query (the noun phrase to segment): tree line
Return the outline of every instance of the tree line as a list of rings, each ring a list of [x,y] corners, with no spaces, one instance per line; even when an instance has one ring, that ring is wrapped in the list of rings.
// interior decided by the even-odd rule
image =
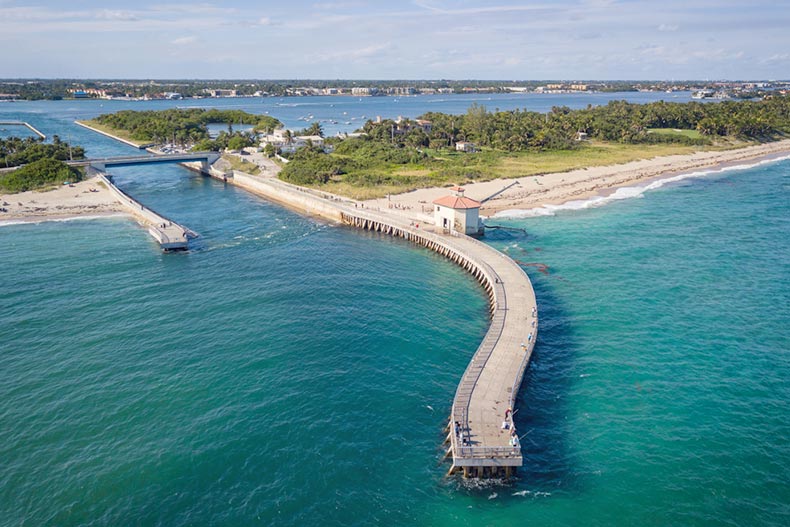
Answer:
[[[59,136],[53,135],[51,143],[45,143],[42,139],[35,137],[20,138],[16,137],[0,138],[0,167],[11,167],[23,165],[47,158],[60,160],[83,159],[85,154],[84,148],[78,146],[74,146],[60,140]]]
[[[674,103],[661,101],[646,104],[612,101],[605,105],[573,110],[565,106],[555,107],[548,113],[520,110],[490,112],[483,106],[474,103],[465,114],[456,116],[432,111],[419,117],[432,122],[431,130],[427,133],[414,122],[398,123],[386,120],[381,123],[369,121],[362,127],[371,139],[404,147],[452,148],[457,141],[470,141],[484,147],[510,152],[538,149],[571,149],[579,146],[578,133],[584,133],[588,138],[634,144],[667,142],[700,145],[722,137],[768,140],[790,133],[790,96],[776,96],[758,101],[729,101],[717,103]],[[650,133],[655,128],[693,129],[701,132],[701,139],[680,135]],[[408,131],[396,134],[395,129]]]
[[[214,123],[254,125],[254,130],[270,132],[281,125],[280,121],[270,116],[253,114],[239,110],[229,110],[191,108],[187,109],[173,109],[154,111],[139,111],[125,110],[110,114],[104,114],[97,117],[95,122],[117,129],[127,131],[134,140],[160,143],[170,142],[183,145],[191,145],[210,138],[207,125]]]

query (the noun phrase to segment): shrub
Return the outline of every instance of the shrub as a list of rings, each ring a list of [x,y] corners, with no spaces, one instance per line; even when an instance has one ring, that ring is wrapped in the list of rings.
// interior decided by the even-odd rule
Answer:
[[[9,192],[22,192],[39,188],[49,185],[78,181],[82,180],[82,173],[77,169],[55,159],[40,159],[24,166],[10,173],[0,176],[0,188]]]

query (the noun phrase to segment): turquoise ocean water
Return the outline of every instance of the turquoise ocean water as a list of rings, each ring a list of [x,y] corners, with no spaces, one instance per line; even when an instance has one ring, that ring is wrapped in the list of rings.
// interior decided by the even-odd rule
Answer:
[[[0,525],[785,525],[790,523],[790,328],[790,161],[686,179],[598,208],[559,211],[553,216],[496,218],[492,223],[524,230],[490,230],[486,241],[520,261],[535,284],[542,321],[538,345],[519,397],[516,424],[524,433],[525,466],[510,486],[474,487],[443,479],[448,465],[440,465],[442,432],[457,381],[485,331],[487,304],[472,278],[438,256],[404,242],[315,221],[177,167],[118,169],[115,178],[127,192],[202,234],[188,254],[163,255],[142,228],[123,218],[2,226],[0,236]],[[0,108],[3,117],[25,119],[86,146],[91,157],[129,152],[126,147],[75,128],[70,120],[103,110],[80,102],[8,104]]]

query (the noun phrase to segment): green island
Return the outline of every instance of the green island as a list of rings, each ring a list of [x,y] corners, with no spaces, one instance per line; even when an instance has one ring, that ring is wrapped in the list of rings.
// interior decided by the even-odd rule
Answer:
[[[273,130],[283,125],[280,121],[268,115],[258,115],[239,110],[203,109],[199,108],[181,109],[176,108],[158,111],[139,111],[125,110],[110,114],[103,114],[92,120],[81,121],[81,123],[137,144],[154,143],[161,144],[168,143],[191,146],[196,150],[206,150],[239,149],[253,144],[254,134]],[[219,137],[211,140],[207,124],[226,124],[230,130],[220,132]],[[233,125],[253,125],[251,133],[232,130]]]
[[[281,124],[273,117],[237,111],[204,110],[126,111],[100,116],[94,121],[113,134],[124,134],[139,141],[174,141],[197,150],[234,150],[259,145],[267,155],[281,154],[288,161],[279,175],[282,180],[360,199],[374,198],[421,188],[568,171],[579,168],[616,164],[642,159],[707,150],[725,150],[786,138],[790,131],[790,96],[774,96],[766,99],[740,101],[636,104],[621,101],[575,110],[559,106],[546,113],[527,111],[491,111],[475,103],[462,116],[430,112],[413,119],[369,121],[356,133],[341,137],[324,138],[320,123],[314,123],[305,130],[280,134],[281,143],[274,143],[269,134]],[[253,132],[222,132],[218,138],[210,140],[205,124],[212,122],[254,124]],[[321,138],[320,144],[309,138]]]
[[[84,148],[77,146],[72,146],[62,141],[56,134],[50,143],[45,143],[39,138],[23,138],[16,137],[0,138],[0,167],[20,167],[15,170],[0,175],[0,190],[12,193],[48,188],[52,186],[71,182],[80,181],[83,177],[83,172],[79,169],[68,165],[63,161],[71,159],[84,159]]]

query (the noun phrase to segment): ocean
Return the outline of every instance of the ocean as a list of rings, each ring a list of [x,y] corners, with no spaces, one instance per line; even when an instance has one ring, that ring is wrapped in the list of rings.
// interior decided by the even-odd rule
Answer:
[[[788,412],[790,364],[790,160],[675,180],[593,208],[584,202],[536,217],[497,217],[484,240],[521,262],[536,288],[542,329],[517,402],[516,426],[523,431],[525,464],[516,480],[504,486],[446,480],[440,441],[456,385],[487,327],[487,303],[475,280],[438,255],[399,240],[306,218],[244,192],[174,166],[117,169],[114,173],[122,189],[201,234],[187,254],[162,254],[153,240],[132,219],[112,218],[2,226],[0,234],[0,525],[683,525],[787,525],[790,521],[790,421]],[[72,125],[72,119],[112,110],[92,100],[0,104],[2,118],[20,119],[86,147],[90,156],[125,154],[131,149]],[[283,101],[287,104],[325,101],[330,116],[339,103],[323,98]],[[397,102],[387,108],[359,107],[358,114],[397,112]],[[386,99],[367,99],[353,104],[385,105]]]

